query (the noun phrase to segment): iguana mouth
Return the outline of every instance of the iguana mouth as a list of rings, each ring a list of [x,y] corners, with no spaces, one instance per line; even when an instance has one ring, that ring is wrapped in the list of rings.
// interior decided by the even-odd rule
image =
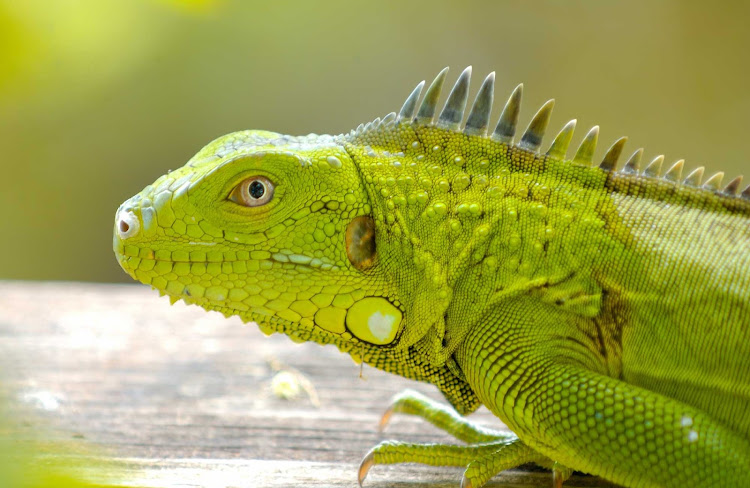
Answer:
[[[244,258],[243,252],[231,251],[222,253],[221,259],[213,258],[213,259],[203,256],[191,256],[189,252],[182,251],[176,256],[168,251],[168,258],[163,249],[159,251],[160,256],[150,247],[133,246],[139,251],[127,251],[121,242],[115,250],[116,256],[122,267],[124,261],[135,258],[139,261],[149,261],[173,263],[227,263],[255,261],[260,262],[290,263],[313,269],[338,270],[338,267],[325,258],[315,258],[305,255],[288,252],[271,253],[264,251],[258,251],[244,252],[249,255]],[[190,243],[194,245],[199,245],[204,243]],[[157,242],[154,247],[159,247]],[[202,252],[201,248],[196,251]],[[212,243],[205,243],[207,246]]]

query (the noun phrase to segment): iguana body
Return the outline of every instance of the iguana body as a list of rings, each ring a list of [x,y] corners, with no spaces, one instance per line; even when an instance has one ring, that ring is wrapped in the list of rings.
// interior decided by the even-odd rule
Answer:
[[[446,70],[430,85],[417,111],[422,82],[400,110],[345,135],[293,137],[262,131],[238,131],[211,142],[184,167],[164,176],[122,205],[117,213],[114,246],[120,264],[133,277],[179,299],[257,323],[266,332],[283,332],[295,339],[330,344],[377,368],[437,385],[460,414],[469,413],[483,403],[519,436],[488,433],[414,393],[398,398],[391,410],[421,415],[469,444],[465,446],[425,446],[384,442],[367,455],[360,472],[360,483],[373,463],[418,462],[467,466],[463,486],[480,486],[498,471],[531,461],[554,469],[557,484],[575,468],[627,486],[750,486],[750,188],[738,195],[739,178],[722,190],[720,173],[701,186],[702,168],[681,181],[682,161],[660,177],[661,157],[640,172],[640,149],[619,172],[614,166],[626,139],[617,140],[598,167],[590,165],[599,130],[589,131],[572,161],[565,158],[575,122],[567,123],[545,155],[538,152],[553,103],[543,105],[517,144],[513,142],[520,101],[520,87],[513,92],[493,133],[487,131],[495,76],[487,77],[464,124],[470,69],[460,77],[436,123],[433,117]]]

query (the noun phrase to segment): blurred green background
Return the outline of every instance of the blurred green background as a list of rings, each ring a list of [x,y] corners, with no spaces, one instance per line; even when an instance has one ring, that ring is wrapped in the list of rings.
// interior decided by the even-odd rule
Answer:
[[[617,136],[630,135],[629,152],[644,145],[647,158],[665,152],[668,162],[684,157],[691,167],[702,163],[731,177],[748,169],[746,123],[750,107],[748,51],[750,47],[750,3],[659,1],[626,2],[558,1],[296,2],[137,0],[0,0],[0,278],[108,281],[129,281],[112,256],[111,237],[114,213],[120,203],[167,170],[179,167],[209,140],[232,130],[259,128],[293,134],[342,132],[397,108],[419,79],[433,77],[442,66],[452,66],[451,81],[469,63],[478,79],[496,69],[499,105],[517,82],[526,83],[522,125],[548,97],[558,99],[552,123],[555,132],[568,118],[579,118],[578,142],[590,125],[602,125],[600,155]]]

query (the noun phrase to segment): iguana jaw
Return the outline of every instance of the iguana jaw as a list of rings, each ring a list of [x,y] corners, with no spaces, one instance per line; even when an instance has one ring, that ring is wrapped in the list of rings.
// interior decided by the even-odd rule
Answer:
[[[123,269],[135,279],[150,285],[169,297],[173,304],[180,299],[188,304],[198,305],[207,310],[220,312],[226,316],[236,315],[246,322],[255,322],[264,334],[269,335],[276,332],[286,335],[294,342],[315,342],[321,344],[333,344],[341,351],[350,355],[355,363],[360,364],[364,362],[380,369],[411,378],[432,382],[437,385],[460,411],[469,412],[477,408],[477,400],[461,379],[455,377],[447,367],[433,365],[418,350],[399,348],[398,344],[402,329],[391,345],[374,345],[358,339],[348,331],[340,334],[330,332],[322,328],[317,314],[299,319],[289,314],[288,308],[277,312],[266,307],[248,308],[228,300],[232,294],[231,289],[227,298],[217,295],[217,290],[204,287],[202,296],[192,296],[188,290],[197,289],[188,285],[181,293],[174,293],[174,285],[163,276],[156,276],[150,279],[141,266],[152,270],[167,269],[184,264],[201,267],[213,263],[183,263],[157,260],[148,257],[155,252],[145,247],[137,253],[146,257],[130,256],[135,250],[115,237],[115,253]],[[315,280],[312,276],[315,269],[311,267],[308,279]],[[274,263],[274,266],[288,266],[288,263]],[[363,303],[368,296],[354,303]],[[246,263],[251,269],[257,266]],[[336,272],[330,268],[325,273]]]

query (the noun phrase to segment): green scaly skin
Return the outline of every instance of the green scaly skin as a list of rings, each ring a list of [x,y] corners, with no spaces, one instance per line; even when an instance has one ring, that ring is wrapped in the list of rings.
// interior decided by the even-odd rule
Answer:
[[[571,161],[565,156],[574,125],[567,124],[546,155],[538,152],[552,103],[539,111],[518,143],[513,142],[521,88],[512,94],[494,134],[486,135],[494,77],[487,77],[462,130],[470,70],[461,75],[437,121],[433,117],[445,70],[431,84],[414,118],[420,83],[398,116],[390,115],[344,135],[292,137],[264,131],[241,131],[214,140],[183,167],[162,177],[119,207],[115,224],[114,249],[120,264],[133,277],[177,299],[257,323],[265,333],[283,332],[295,340],[331,344],[374,367],[436,385],[455,408],[452,412],[412,392],[397,398],[389,411],[420,415],[468,444],[461,446],[426,446],[389,442],[380,444],[362,461],[360,483],[373,464],[415,461],[429,464],[467,466],[462,486],[480,486],[499,471],[530,461],[553,469],[558,487],[574,468],[626,486],[750,486],[750,189],[737,196],[739,179],[721,189],[719,175],[700,186],[702,169],[681,183],[681,161],[660,178],[660,158],[643,172],[637,169],[638,151],[620,172],[613,169],[625,139],[617,140],[599,167],[590,165],[599,130],[591,130]],[[486,404],[517,436],[488,432],[459,417]],[[262,176],[269,201],[257,205],[259,193],[236,193]]]

